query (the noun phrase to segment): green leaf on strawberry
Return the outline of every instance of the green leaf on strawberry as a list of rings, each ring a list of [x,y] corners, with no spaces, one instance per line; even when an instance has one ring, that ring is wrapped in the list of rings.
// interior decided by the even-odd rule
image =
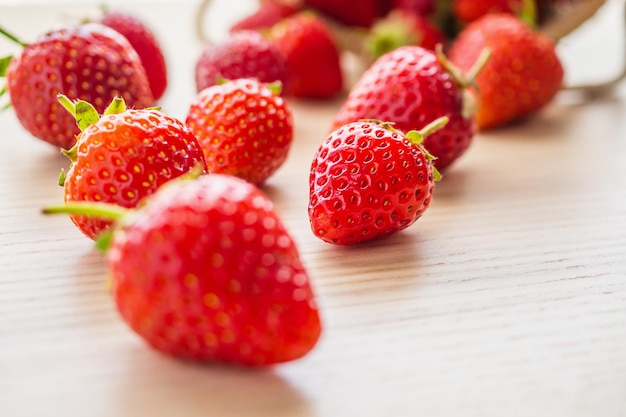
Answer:
[[[6,71],[13,57],[12,56],[8,56],[6,57],[0,58],[0,77],[4,77],[6,75]],[[3,93],[5,90],[5,88],[3,88]]]

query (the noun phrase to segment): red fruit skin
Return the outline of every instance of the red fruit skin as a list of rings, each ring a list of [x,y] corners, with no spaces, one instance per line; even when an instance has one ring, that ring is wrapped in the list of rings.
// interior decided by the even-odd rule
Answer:
[[[270,30],[269,37],[276,43],[286,59],[286,66],[289,82],[284,94],[299,98],[326,99],[336,96],[343,89],[343,75],[340,60],[339,50],[334,37],[327,25],[312,13],[302,12],[281,21]]]
[[[36,137],[57,147],[68,149],[73,146],[80,131],[75,120],[57,101],[57,94],[61,93],[73,100],[82,99],[93,104],[102,113],[114,97],[121,96],[129,107],[143,108],[151,106],[154,102],[146,74],[136,52],[125,38],[117,32],[101,24],[87,24],[51,32],[25,47],[21,54],[13,58],[6,72],[7,83],[12,105],[18,119],[26,130]]]
[[[453,0],[452,8],[454,16],[461,22],[468,23],[478,19],[487,14],[500,13],[515,14],[523,8],[523,2],[527,0]]]
[[[181,122],[160,112],[151,110],[135,110],[131,109],[119,114],[105,115],[97,122],[87,128],[78,139],[74,160],[67,173],[64,183],[64,199],[66,203],[77,201],[87,201],[111,203],[124,207],[133,208],[147,196],[152,194],[163,184],[196,168],[206,171],[206,165],[201,148],[192,132]],[[85,235],[93,239],[110,226],[112,221],[77,215],[70,215],[71,220]]]
[[[209,45],[205,48],[197,62],[195,72],[197,92],[209,87],[215,85],[220,77],[231,80],[242,78],[255,78],[262,82],[268,83],[279,81],[287,88],[289,82],[286,68],[285,57],[276,45],[258,33],[251,31],[241,31],[234,34],[222,43]]]
[[[168,75],[166,61],[161,47],[154,33],[141,21],[133,16],[118,12],[109,12],[104,14],[101,23],[115,30],[124,36],[133,47],[138,54],[142,64],[146,72],[152,93],[155,100],[160,99],[166,90],[168,83]]]
[[[436,8],[436,0],[392,0],[392,9],[401,10],[416,13],[422,16],[427,16],[435,12]]]
[[[422,15],[405,11],[404,13],[408,22],[412,23],[415,32],[418,38],[418,45],[430,50],[435,51],[438,44],[445,45],[446,41],[446,38],[443,32],[426,18]]]
[[[479,130],[491,129],[528,116],[539,110],[551,101],[562,86],[564,71],[553,42],[548,38],[533,31],[513,15],[503,14],[493,14],[484,17],[467,26],[455,40],[449,52],[449,59],[462,70],[467,70],[483,49],[487,47],[491,49],[491,57],[483,69],[476,78],[480,99],[476,119]]]
[[[376,19],[384,15],[388,10],[387,1],[373,0],[361,0],[357,3],[352,0],[304,0],[304,6],[311,8],[326,15],[331,18],[344,25],[349,26],[369,27],[374,23]]]
[[[195,134],[204,152],[209,172],[233,175],[260,186],[282,166],[288,155],[293,139],[293,116],[284,99],[271,90],[264,84],[252,79],[238,79],[202,90],[190,106],[185,122]]]
[[[108,257],[114,299],[121,315],[134,331],[157,350],[172,356],[210,362],[221,362],[246,366],[265,366],[301,358],[314,347],[321,333],[321,322],[308,276],[292,239],[276,214],[271,201],[254,186],[235,177],[211,173],[194,180],[168,185],[152,197],[131,222],[126,224],[114,234]]]
[[[385,237],[408,227],[421,217],[430,204],[434,188],[433,166],[420,148],[408,140],[399,132],[388,129],[375,122],[354,122],[340,127],[329,135],[320,147],[313,160],[310,173],[310,194],[308,210],[312,233],[325,242],[341,245],[351,245]]]
[[[476,129],[473,116],[463,116],[464,101],[463,92],[455,80],[442,66],[434,52],[419,46],[404,46],[384,55],[374,62],[355,85],[334,119],[332,128],[335,129],[345,124],[363,119],[374,119],[394,123],[395,128],[404,132],[421,129],[439,117],[447,116],[449,120],[445,126],[426,137],[423,145],[436,159],[432,162],[439,171],[444,171],[461,156],[465,153],[472,141]]]
[[[284,3],[281,1],[275,1],[273,0],[260,2],[258,9],[253,13],[236,22],[230,29],[231,34],[232,33],[243,30],[257,30],[269,28],[281,20],[294,14],[301,10],[299,6]]]

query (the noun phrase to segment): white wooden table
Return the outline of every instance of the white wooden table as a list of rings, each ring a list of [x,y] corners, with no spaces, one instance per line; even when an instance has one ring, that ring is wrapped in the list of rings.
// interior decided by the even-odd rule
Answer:
[[[307,216],[308,166],[340,103],[292,103],[296,119],[296,139],[288,162],[265,187],[299,246],[317,292],[325,327],[322,339],[311,354],[300,360],[262,371],[249,371],[221,366],[203,366],[167,358],[147,348],[120,320],[105,289],[105,266],[101,256],[65,217],[43,217],[38,211],[44,205],[61,202],[62,190],[55,184],[60,168],[68,166],[64,156],[25,133],[10,111],[0,114],[0,415],[8,417],[36,416],[95,417],[156,416],[290,417],[479,416],[619,417],[626,413],[626,84],[611,97],[587,103],[562,93],[550,107],[527,123],[479,135],[470,149],[437,186],[432,207],[408,230],[383,241],[350,249],[323,244],[310,233]],[[127,4],[158,29],[173,71],[170,88],[162,103],[164,110],[182,118],[194,93],[193,66],[201,46],[193,37],[193,3],[171,5],[156,3],[146,10]],[[20,33],[34,34],[50,26],[51,17],[67,7],[47,5],[40,8],[0,7],[0,23]],[[579,78],[612,68],[610,64],[597,66],[587,57],[588,36],[604,36],[611,24],[601,23],[574,38],[563,53],[567,65]],[[603,13],[599,18],[613,21],[613,13]]]

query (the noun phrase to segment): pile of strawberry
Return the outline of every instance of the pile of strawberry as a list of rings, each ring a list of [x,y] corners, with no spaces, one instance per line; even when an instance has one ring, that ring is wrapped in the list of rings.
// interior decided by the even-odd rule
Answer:
[[[373,52],[371,65],[349,92],[311,162],[308,216],[313,234],[325,242],[346,246],[382,238],[409,227],[429,208],[440,174],[466,152],[477,130],[491,128],[529,115],[548,103],[560,88],[563,72],[551,41],[538,34],[514,13],[519,11],[512,2],[490,2],[485,15],[469,17],[461,13],[470,1],[361,1],[356,9],[351,2],[310,0],[300,4],[262,1],[257,12],[234,25],[227,41],[206,46],[195,62],[197,94],[189,104],[185,120],[178,120],[154,106],[167,88],[167,65],[155,36],[136,18],[120,13],[108,13],[98,22],[77,25],[50,32],[28,45],[1,28],[0,32],[24,48],[19,55],[0,59],[0,75],[6,77],[8,96],[19,121],[30,134],[62,150],[72,163],[58,180],[64,191],[64,205],[44,209],[48,213],[66,213],[80,230],[106,251],[112,293],[121,316],[149,345],[172,356],[261,367],[302,357],[316,345],[323,327],[312,286],[295,244],[261,187],[284,163],[294,142],[293,118],[287,99],[334,99],[345,89],[341,56],[346,49],[338,40],[338,24],[361,27],[363,47]],[[388,37],[390,28],[406,28],[396,22],[410,16],[411,33]],[[433,31],[417,33],[426,22]]]
[[[538,26],[554,14],[557,6],[568,0],[362,0],[261,0],[257,10],[232,26],[231,31],[236,37],[239,32],[252,30],[263,33],[265,41],[276,45],[285,58],[286,71],[282,79],[293,86],[286,90],[296,97],[325,98],[336,96],[344,87],[340,57],[344,51],[357,52],[367,64],[385,54],[405,45],[417,45],[433,51],[440,44],[453,64],[461,71],[470,71],[482,50],[491,49],[491,59],[473,81],[472,90],[481,94],[475,105],[477,129],[484,130],[494,128],[522,119],[536,112],[550,102],[562,85],[563,69],[554,49],[554,42],[538,33]],[[252,50],[257,46],[248,43],[244,49],[240,42],[235,51]],[[366,111],[358,115],[375,119],[379,114]],[[381,96],[383,100],[392,101],[393,97]]]

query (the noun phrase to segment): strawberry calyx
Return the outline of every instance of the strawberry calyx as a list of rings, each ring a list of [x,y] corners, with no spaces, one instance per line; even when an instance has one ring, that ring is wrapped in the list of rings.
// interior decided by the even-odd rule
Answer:
[[[388,17],[374,24],[365,38],[363,46],[365,51],[370,59],[376,59],[386,53],[406,45],[418,44],[421,40],[419,35],[408,20],[401,17],[401,15],[393,15],[393,11]]]
[[[483,49],[474,63],[468,72],[464,73],[447,58],[443,51],[443,46],[439,43],[436,48],[435,52],[440,63],[451,75],[452,77],[459,86],[464,89],[470,87],[477,88],[475,81],[477,76],[482,70],[490,58],[492,53],[490,48]]]
[[[464,118],[472,117],[476,112],[477,108],[476,99],[476,95],[479,95],[479,89],[475,79],[482,70],[490,59],[492,52],[490,48],[483,49],[470,69],[465,73],[451,62],[444,53],[442,45],[438,44],[435,51],[439,62],[444,68],[451,75],[453,79],[462,90],[463,96],[463,103],[462,114]],[[475,94],[471,93],[470,89],[474,90]]]
[[[74,117],[81,132],[91,125],[97,122],[101,117],[93,105],[84,100],[75,100],[73,101],[63,94],[57,94],[57,101]],[[115,97],[107,107],[103,114],[120,114],[126,110],[126,105],[124,99],[120,97]],[[77,155],[77,150],[78,142],[71,149],[62,149],[61,153],[67,157],[71,162],[75,162]],[[58,179],[58,184],[63,187],[66,175],[64,170],[62,169]]]
[[[417,146],[424,155],[428,161],[433,161],[437,157],[433,155],[424,147],[423,142],[426,137],[442,128],[449,122],[449,118],[445,115],[434,120],[419,130],[412,130],[406,133],[403,132],[395,128],[391,122],[380,122],[373,120],[370,121],[378,124],[385,129],[395,132],[403,136],[414,145]],[[442,175],[433,164],[432,168],[433,170],[433,176],[435,181],[441,181]]]
[[[83,131],[89,126],[97,122],[101,118],[94,106],[88,102],[80,99],[73,101],[63,94],[58,94],[57,99],[62,106],[76,119],[77,124],[81,131]],[[124,99],[120,97],[115,97],[106,109],[103,114],[120,114],[126,110],[126,105]]]

